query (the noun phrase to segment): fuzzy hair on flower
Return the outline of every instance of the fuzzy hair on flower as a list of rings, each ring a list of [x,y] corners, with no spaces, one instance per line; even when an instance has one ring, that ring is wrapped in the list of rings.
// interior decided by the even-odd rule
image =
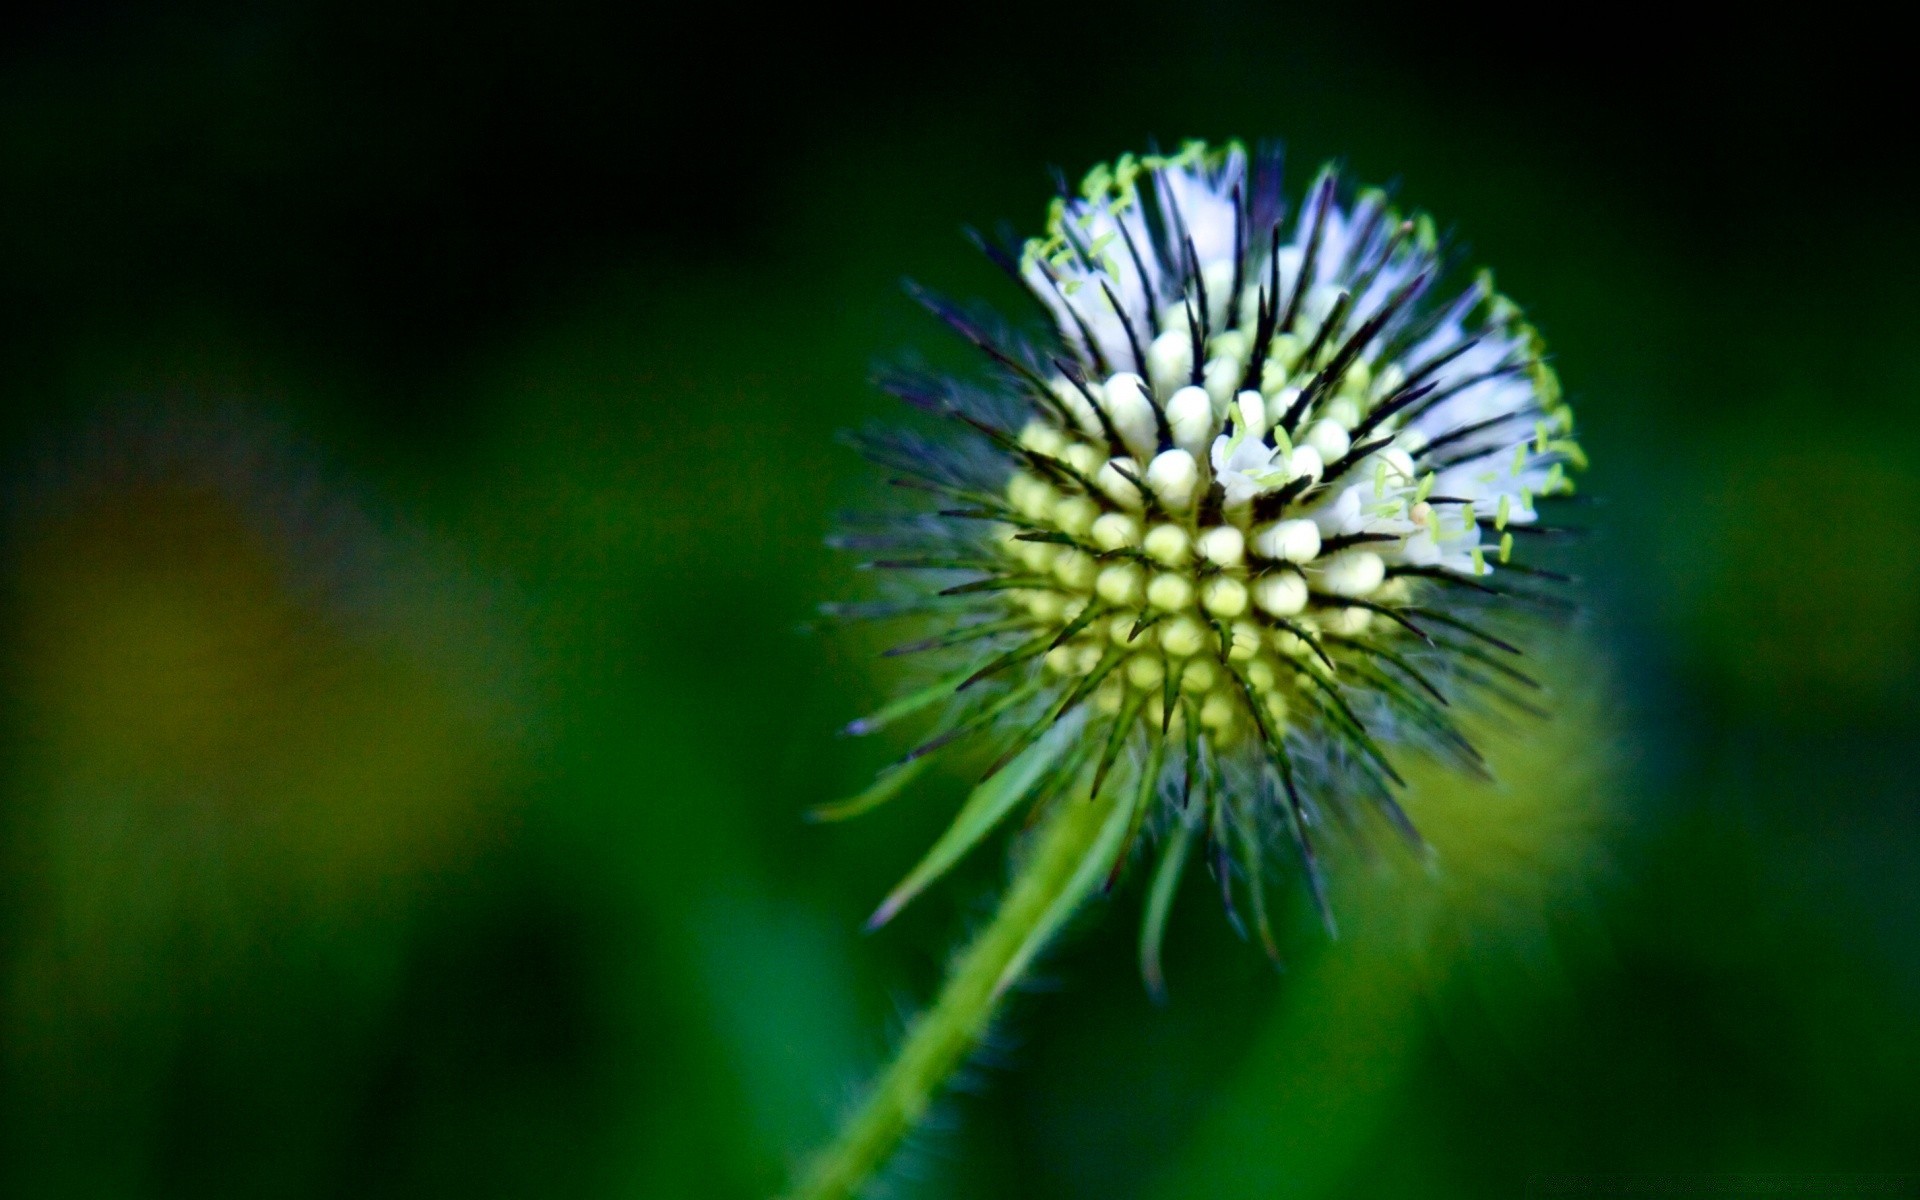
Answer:
[[[1291,862],[1326,912],[1319,843],[1325,831],[1358,837],[1380,820],[1418,847],[1419,837],[1395,800],[1397,754],[1422,753],[1485,772],[1454,714],[1496,706],[1537,713],[1517,642],[1533,618],[1568,607],[1551,589],[1567,580],[1516,553],[1555,536],[1541,510],[1574,490],[1567,471],[1584,465],[1570,413],[1535,331],[1485,274],[1450,285],[1457,253],[1424,214],[1402,215],[1382,190],[1353,190],[1329,167],[1289,206],[1277,151],[1191,143],[1174,155],[1121,156],[1054,200],[1042,237],[982,246],[1038,303],[1046,329],[1032,338],[917,288],[917,298],[986,357],[985,379],[967,383],[916,370],[885,371],[880,386],[938,420],[935,433],[888,429],[860,436],[861,448],[926,503],[913,511],[854,522],[837,544],[870,553],[892,584],[882,599],[828,608],[846,615],[915,621],[914,639],[887,651],[926,664],[919,685],[849,729],[858,734],[931,713],[930,731],[864,793],[819,815],[850,816],[895,796],[938,755],[981,742],[991,764],[945,834],[873,914],[882,923],[1024,805],[1036,815],[1075,799],[1119,797],[1080,875],[1109,885],[1143,842],[1158,848],[1141,942],[1142,971],[1157,994],[1161,933],[1183,864],[1201,848],[1233,918],[1273,950],[1266,894],[1277,869]]]

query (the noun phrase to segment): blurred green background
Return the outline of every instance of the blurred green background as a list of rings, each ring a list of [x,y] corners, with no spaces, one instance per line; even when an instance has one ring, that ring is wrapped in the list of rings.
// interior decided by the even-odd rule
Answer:
[[[1054,164],[1072,174],[1150,138],[1284,136],[1297,180],[1332,155],[1457,227],[1546,331],[1583,422],[1596,535],[1577,551],[1593,609],[1560,673],[1563,717],[1501,745],[1502,789],[1424,788],[1416,810],[1446,854],[1441,878],[1359,860],[1344,865],[1338,942],[1289,900],[1284,974],[1234,937],[1198,872],[1175,908],[1168,1007],[1149,1004],[1132,965],[1139,885],[1081,924],[896,1173],[897,1195],[990,1197],[1517,1196],[1542,1172],[1920,1171],[1920,814],[1914,781],[1920,549],[1900,516],[1920,474],[1914,157],[1892,40],[1834,16],[1804,27],[1744,22],[1700,35],[1589,11],[1537,16],[1218,4],[791,16],[556,3],[518,8],[274,1],[260,5],[75,3],[5,16],[0,47],[0,1193],[12,1196],[764,1196],[828,1129],[1004,878],[989,852],[872,937],[859,923],[948,817],[967,779],[957,772],[852,825],[807,826],[804,808],[851,792],[899,747],[833,737],[891,685],[878,632],[805,632],[815,605],[859,584],[821,539],[874,482],[834,433],[892,412],[863,382],[875,358],[908,349],[967,364],[897,289],[900,276],[1018,306],[959,227],[1039,223]]]

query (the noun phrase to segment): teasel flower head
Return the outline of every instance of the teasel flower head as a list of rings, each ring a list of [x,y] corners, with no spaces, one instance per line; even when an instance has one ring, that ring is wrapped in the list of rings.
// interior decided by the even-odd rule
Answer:
[[[1571,415],[1535,331],[1486,276],[1455,279],[1455,251],[1424,214],[1402,215],[1383,191],[1351,189],[1328,167],[1290,204],[1275,151],[1190,144],[1174,155],[1123,156],[1054,201],[1042,236],[981,246],[1037,300],[1049,327],[1035,340],[917,288],[926,307],[987,356],[989,381],[968,384],[917,371],[884,372],[881,386],[942,421],[938,436],[883,430],[859,440],[924,507],[851,527],[840,544],[879,552],[868,565],[895,580],[891,596],[836,612],[921,621],[920,636],[888,652],[930,664],[919,685],[851,731],[934,713],[921,743],[863,794],[822,814],[845,816],[898,794],[936,753],[984,742],[990,767],[944,837],[874,914],[879,924],[1013,813],[1111,793],[1126,798],[1086,867],[1110,885],[1140,843],[1158,847],[1142,942],[1142,967],[1157,992],[1160,934],[1183,862],[1201,849],[1236,923],[1251,924],[1271,951],[1267,888],[1292,863],[1326,912],[1319,842],[1332,830],[1359,837],[1381,823],[1420,845],[1396,800],[1399,754],[1431,753],[1478,774],[1485,766],[1456,719],[1495,706],[1537,712],[1518,642],[1539,617],[1567,608],[1555,575],[1523,553],[1553,537],[1542,510],[1575,490],[1568,471],[1584,466]]]

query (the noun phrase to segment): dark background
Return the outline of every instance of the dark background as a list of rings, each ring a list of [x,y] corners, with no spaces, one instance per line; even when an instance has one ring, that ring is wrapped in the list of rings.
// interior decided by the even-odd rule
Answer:
[[[1055,954],[900,1174],[907,1195],[1024,1196],[1518,1195],[1549,1172],[1887,1172],[1920,1170],[1920,818],[1913,779],[1920,555],[1910,515],[1920,443],[1911,71],[1901,40],[1832,9],[1792,25],[1601,12],[1174,5],[785,14],[611,6],[93,5],[11,13],[0,26],[0,426],[6,521],[0,608],[0,1193],[37,1196],[763,1196],[830,1126],[1003,877],[990,852],[873,937],[859,923],[950,814],[962,773],[846,827],[801,823],[899,750],[831,736],[891,685],[873,635],[800,632],[818,602],[858,586],[820,539],[873,485],[834,433],[890,411],[863,382],[874,359],[904,349],[967,364],[897,289],[902,274],[1018,307],[959,227],[1041,221],[1050,178],[1161,138],[1284,137],[1297,181],[1330,156],[1458,228],[1550,337],[1594,462],[1583,567],[1592,611],[1563,670],[1568,712],[1518,750],[1500,803],[1435,788],[1440,843],[1460,846],[1444,888],[1354,865],[1336,943],[1290,902],[1284,975],[1233,936],[1198,877],[1175,909],[1169,1007],[1148,1003],[1132,967],[1137,883]]]

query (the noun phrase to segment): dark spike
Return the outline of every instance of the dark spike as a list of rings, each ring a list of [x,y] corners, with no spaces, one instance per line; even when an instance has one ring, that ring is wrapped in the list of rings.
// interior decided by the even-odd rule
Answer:
[[[1527,700],[1498,683],[1489,675],[1455,663],[1451,669],[1459,678],[1502,703],[1536,719],[1552,720],[1552,712]]]
[[[1299,849],[1311,896],[1329,937],[1337,937],[1338,930],[1327,889],[1324,870],[1321,865],[1310,834],[1296,786],[1289,769],[1283,776],[1283,785],[1289,799],[1288,807],[1289,823]]]
[[[1029,627],[1032,623],[1027,617],[1017,617],[999,621],[983,622],[957,630],[892,647],[882,652],[881,657],[897,657],[930,650],[949,648],[972,641],[997,636]]]
[[[1511,412],[1458,427],[1434,439],[1421,449],[1420,454],[1423,459],[1439,449],[1466,439],[1507,422],[1524,419],[1535,415],[1539,410],[1530,406]],[[1495,449],[1509,449],[1512,443],[1507,443]]]
[[[1203,339],[1210,339],[1212,328],[1209,297],[1195,247],[1189,233],[1185,240],[1185,250],[1189,265],[1189,272],[1197,299],[1201,330]]]
[[[1181,805],[1180,809],[1183,820],[1191,808],[1193,789],[1199,764],[1200,748],[1197,730],[1198,724],[1190,704],[1184,699],[1179,699],[1183,714],[1184,754]],[[1173,678],[1170,671],[1168,677]]]
[[[1030,680],[1020,686],[1009,691],[958,724],[916,747],[900,760],[899,765],[904,765],[933,752],[987,726],[1008,710],[1036,693],[1039,688],[1038,680]]]
[[[982,782],[998,773],[1022,751],[1069,712],[1079,705],[1124,659],[1124,654],[1110,649],[1092,672],[1061,699],[1052,712],[1028,728],[989,767],[981,778]]]
[[[1534,439],[1525,438],[1494,445],[1480,450],[1463,451],[1434,463],[1433,469],[1444,470],[1484,459],[1511,454],[1516,447],[1528,446]],[[1525,454],[1525,465],[1538,466],[1543,460],[1549,463],[1566,461],[1566,456],[1556,450],[1550,450],[1544,453],[1528,450]],[[1541,496],[1535,499],[1550,499],[1553,497]]]
[[[1315,213],[1299,274],[1277,327],[1282,334],[1291,332],[1305,294],[1311,286],[1317,267],[1317,260],[1324,232],[1325,220],[1332,204],[1337,175],[1328,171],[1315,195]]]
[[[1164,257],[1177,261],[1179,291],[1184,297],[1189,281],[1189,266],[1197,272],[1197,261],[1190,262],[1182,251],[1191,239],[1183,214],[1165,181],[1165,171],[1157,170],[1154,174],[1155,194],[1164,216],[1171,219],[1164,231],[1166,249]]]
[[[1102,277],[1100,286],[1108,301],[1121,323],[1129,344],[1130,351],[1134,356],[1136,367],[1143,380],[1147,377],[1147,362],[1144,350],[1139,340],[1131,320],[1107,280]]]
[[[1332,464],[1328,464],[1323,472],[1320,482],[1329,486],[1337,482],[1369,455],[1392,444],[1394,437],[1390,435],[1353,444],[1346,453]]]
[[[1089,796],[1090,800],[1098,797],[1107,777],[1135,726],[1139,713],[1147,698],[1145,690],[1130,690],[1121,710],[1116,716],[1107,744],[1096,766]]]
[[[1206,818],[1210,867],[1221,890],[1222,903],[1230,925],[1238,935],[1244,939],[1246,932],[1233,899],[1232,864],[1225,840],[1221,834],[1223,806],[1229,799],[1223,780],[1217,778],[1217,770],[1209,773],[1206,792]]]
[[[1233,257],[1234,266],[1227,304],[1225,327],[1230,332],[1238,327],[1241,304],[1241,296],[1249,237],[1249,217],[1245,193],[1242,184],[1237,184],[1231,189],[1235,216]]]
[[[1335,330],[1344,324],[1352,302],[1352,293],[1343,290],[1338,296],[1307,347],[1303,352],[1297,364],[1300,369],[1311,370],[1318,357]],[[1290,433],[1308,405],[1314,399],[1313,380],[1306,387],[1302,388],[1299,395],[1279,421]]]
[[[1479,300],[1476,287],[1470,286],[1466,291],[1451,299],[1422,307],[1390,331],[1383,343],[1382,358],[1387,361],[1403,360],[1439,332],[1449,319],[1462,320]],[[1445,280],[1457,262],[1458,254],[1451,260],[1444,252],[1430,262],[1437,282]]]
[[[1090,366],[1103,376],[1112,373],[1102,350],[1080,311],[1067,295],[1050,266],[1041,262],[1040,269],[1071,320],[1090,358]]]
[[[1344,342],[1325,368],[1317,374],[1302,392],[1302,401],[1318,398],[1336,389],[1353,363],[1387,323],[1424,289],[1431,276],[1422,271],[1405,284],[1382,304],[1381,308]],[[1356,290],[1346,294],[1357,296],[1363,295]],[[1311,357],[1305,360],[1311,366]]]
[[[1134,486],[1142,498],[1143,505],[1150,514],[1154,513],[1165,514],[1165,509],[1157,495],[1146,485],[1141,477],[1126,467],[1116,462],[1109,464],[1116,474]]]
[[[1424,401],[1407,413],[1407,419],[1412,420],[1422,415],[1467,389],[1492,380],[1517,373],[1526,369],[1530,364],[1528,359],[1516,362],[1510,361],[1455,382],[1441,390],[1431,393]]]
[[[1043,529],[1036,529],[1015,535],[1014,540],[1042,544],[1051,544],[1064,545],[1076,548],[1083,548],[1083,543],[1071,535],[1057,530]]]
[[[1577,576],[1517,562],[1508,561],[1498,564],[1501,570],[1543,579],[1555,583],[1574,585],[1580,583],[1581,579]],[[1509,532],[1526,527],[1510,525]]]
[[[1530,690],[1545,693],[1547,689],[1540,681],[1473,644],[1456,642],[1449,640],[1436,640],[1436,648],[1484,665],[1510,680]]]
[[[987,435],[1010,454],[1025,461],[1036,470],[1057,480],[1070,480],[1090,496],[1099,494],[1093,482],[1066,461],[1028,448],[1004,433],[964,415],[959,418]]]
[[[1296,366],[1301,369],[1312,370],[1331,339],[1339,334],[1351,313],[1354,297],[1350,289],[1342,289],[1317,329],[1315,335],[1302,352]],[[1312,386],[1314,380],[1309,380],[1308,388],[1302,389],[1304,395]]]
[[[1431,856],[1431,848],[1400,804],[1383,787],[1372,797],[1373,801],[1412,850],[1424,856]]]
[[[1463,339],[1448,350],[1436,354],[1411,371],[1402,385],[1403,389],[1423,382],[1428,378],[1476,346],[1481,339],[1477,336],[1471,336]]]
[[[1279,516],[1292,501],[1313,487],[1317,481],[1311,475],[1302,475],[1290,481],[1275,491],[1257,495],[1252,503],[1256,521],[1266,521]]]
[[[1271,224],[1277,226],[1284,216],[1284,156],[1278,143],[1266,142],[1257,146],[1249,164],[1247,178],[1249,182],[1249,216],[1252,227],[1261,227]]]
[[[1264,951],[1275,967],[1281,966],[1281,956],[1273,935],[1267,909],[1266,891],[1260,846],[1253,814],[1243,812],[1240,820],[1232,822],[1240,833],[1241,848],[1248,881],[1248,889],[1256,933]]]
[[[1086,401],[1095,414],[1108,441],[1110,456],[1117,457],[1128,453],[1126,446],[1104,405],[1098,402],[1086,385],[1084,380],[1077,372],[1066,370],[1068,364],[1054,358],[1053,363],[1070,382]],[[1070,423],[1069,429],[1077,429],[1077,423]]]
[[[1142,358],[1141,375],[1142,393],[1154,415],[1156,424],[1157,452],[1172,448],[1172,437],[1164,406],[1154,394],[1152,386],[1145,374],[1144,358]],[[1131,454],[1130,449],[1120,440],[1102,406],[1096,403],[1083,384],[1075,384],[1101,416],[1102,422],[1113,440],[1112,457],[1125,457]],[[1128,324],[1126,328],[1130,342],[1134,337],[1132,327]],[[1146,490],[1142,488],[1142,494],[1147,495]],[[1135,350],[1140,349],[1135,341]]]
[[[1128,635],[1127,641],[1130,646],[1137,639],[1141,633],[1157,624],[1166,617],[1166,613],[1159,613],[1149,616],[1143,611]]]
[[[1003,576],[974,581],[954,586],[938,592],[938,596],[952,596],[1020,589],[1050,590],[1051,579],[1043,576]]]
[[[1309,599],[1322,607],[1363,609],[1385,616],[1406,628],[1429,645],[1433,644],[1432,638],[1423,630],[1404,615],[1400,609],[1355,597],[1345,597],[1310,591]]]
[[[981,409],[1001,396],[976,393],[970,395],[949,380],[906,369],[888,369],[877,372],[871,379],[874,385],[915,408],[941,418],[952,418],[956,412]],[[1025,396],[1070,425],[1072,420],[1050,388],[1044,396]]]
[[[1483,779],[1491,779],[1483,756],[1443,712],[1396,680],[1365,663],[1354,663],[1351,669],[1377,686],[1388,701],[1399,705],[1405,718],[1413,721],[1457,755],[1459,764]]]
[[[1485,298],[1477,280],[1451,302],[1434,306],[1419,319],[1395,331],[1385,348],[1387,358],[1393,358],[1411,349],[1450,321],[1462,321]],[[1443,277],[1449,267],[1443,262],[1437,266],[1436,277]]]
[[[1247,369],[1237,390],[1247,390],[1259,387],[1277,322],[1280,284],[1278,254],[1280,243],[1279,226],[1277,222],[1272,227],[1270,245],[1270,281],[1262,286],[1258,302],[1254,342]]]
[[[862,522],[860,516],[845,516],[841,518],[842,530],[825,538],[822,543],[833,550],[858,551],[954,545],[952,532],[935,524],[933,514],[914,514],[912,519],[895,522],[879,521],[867,529],[854,528]]]
[[[968,487],[923,479],[895,476],[884,481],[887,486],[935,494],[969,502],[982,507],[990,508],[999,501],[995,498]]]
[[[934,514],[941,518],[972,520],[988,520],[1018,525],[1027,528],[1040,528],[1020,518],[1014,516],[1010,510],[997,511],[987,508],[940,509]]]
[[[1244,706],[1254,722],[1273,764],[1281,779],[1288,804],[1289,823],[1308,869],[1311,890],[1325,920],[1332,923],[1318,864],[1307,830],[1304,808],[1295,785],[1292,761],[1284,746],[1284,740],[1272,730],[1248,682],[1223,653],[1220,661],[1238,687]]]
[[[1152,742],[1148,765],[1139,782],[1139,788],[1133,802],[1128,828],[1103,887],[1103,892],[1110,892],[1129,860],[1153,801],[1158,792],[1159,776],[1164,765],[1165,743],[1162,739]]]
[[[909,279],[904,285],[909,295],[968,342],[1017,375],[1040,393],[1051,396],[1050,389],[1046,381],[1031,367],[1000,347],[997,342],[955,306],[937,294]]]
[[[1405,781],[1386,758],[1384,752],[1332,683],[1295,664],[1297,672],[1305,674],[1334,706],[1334,713],[1316,703],[1316,707],[1339,735],[1358,748],[1363,756],[1371,759],[1394,784],[1405,787]]]
[[[1066,461],[1028,448],[1008,436],[1000,445],[1013,456],[1025,462],[1039,473],[1048,476],[1057,483],[1071,482],[1089,495],[1097,495],[1096,487],[1090,479]],[[970,425],[983,430],[992,428],[981,423],[962,417]]]
[[[1099,561],[1125,560],[1151,566],[1155,561],[1142,550],[1124,546],[1110,550],[1102,549],[1096,545],[1075,539],[1070,535],[1062,534],[1059,539],[1044,539],[1063,545],[1069,545]],[[1043,539],[1029,539],[1038,541]]]
[[[1079,741],[1049,768],[1044,773],[1032,790],[1034,799],[1022,824],[1022,833],[1029,831],[1047,811],[1054,800],[1062,796],[1070,789],[1071,781],[1079,772],[1091,751],[1083,740]]]
[[[1376,644],[1341,635],[1325,634],[1326,638],[1336,644],[1348,646],[1362,653],[1375,656],[1397,667],[1444,707],[1451,707],[1451,703],[1435,684],[1416,668],[1403,656],[1391,650]]]
[[[873,375],[871,382],[874,386],[917,409],[938,416],[946,416],[953,406],[944,381],[898,370],[883,370]]]
[[[945,571],[961,570],[972,571],[995,570],[1000,564],[984,559],[920,557],[903,559],[873,560],[860,564],[858,569],[920,571],[924,570]]]
[[[1303,627],[1285,618],[1264,614],[1276,625],[1298,638],[1312,649],[1315,654],[1327,667],[1330,672],[1337,671],[1337,667],[1333,660],[1321,644],[1318,638]]]
[[[863,551],[898,547],[925,541],[924,534],[918,538],[906,533],[891,535],[880,533],[868,534],[840,533],[827,536],[822,542],[827,548],[838,551]]]
[[[1420,606],[1408,606],[1407,611],[1417,613],[1425,619],[1453,628],[1472,637],[1516,656],[1523,656],[1523,650],[1458,618],[1442,612]]]
[[[1347,242],[1346,253],[1335,273],[1356,280],[1360,274],[1360,256],[1366,252],[1389,208],[1388,198],[1382,194],[1377,197],[1368,190],[1358,199],[1354,215],[1362,217],[1360,223],[1351,229]],[[1355,294],[1364,294],[1365,289],[1356,283]]]
[[[1202,528],[1217,524],[1223,519],[1225,496],[1224,489],[1217,479],[1212,479],[1200,501],[1197,511],[1197,518]]]
[[[1103,605],[1095,602],[1089,602],[1082,613],[1062,629],[1053,639],[1048,648],[1050,650],[1064,644],[1085,628],[1094,620],[1107,611]]]
[[[1358,532],[1332,536],[1322,540],[1320,554],[1325,555],[1356,545],[1400,540],[1405,535],[1374,532]]]
[[[1577,538],[1586,536],[1592,531],[1584,527],[1542,525],[1538,523],[1522,523],[1511,520],[1503,532],[1510,532],[1520,537]],[[1477,523],[1484,528],[1495,528],[1495,517],[1477,517]],[[1551,497],[1535,496],[1536,503]],[[1567,582],[1575,581],[1570,576]]]
[[[1364,724],[1339,692],[1337,684],[1333,678],[1323,676],[1304,663],[1288,655],[1280,655],[1279,660],[1297,675],[1314,685],[1335,707],[1340,715],[1359,733],[1370,738]]]
[[[852,602],[826,602],[818,606],[818,612],[824,617],[847,621],[884,620],[907,616],[917,616],[935,613],[951,615],[952,607],[929,600],[890,601],[875,600]]]
[[[1184,281],[1179,278],[1179,271],[1169,253],[1169,232],[1163,194],[1162,171],[1156,167],[1151,174],[1151,186],[1139,189],[1141,222],[1158,271],[1156,282],[1164,286],[1170,280],[1178,285],[1177,290],[1184,291]]]
[[[1141,289],[1145,302],[1148,329],[1156,337],[1161,333],[1158,310],[1158,277],[1149,275],[1123,214],[1117,214],[1114,218],[1140,281]]]
[[[1444,583],[1463,586],[1480,593],[1569,615],[1583,611],[1581,604],[1566,598],[1506,586],[1435,567],[1396,567],[1389,569],[1389,576],[1404,575],[1421,577]]]
[[[1190,385],[1200,386],[1204,380],[1203,370],[1205,363],[1205,336],[1200,322],[1196,314],[1192,300],[1189,298],[1183,301],[1187,318],[1192,348],[1192,361],[1190,371]]]
[[[1364,438],[1381,424],[1401,410],[1416,402],[1434,390],[1437,384],[1427,383],[1416,386],[1404,387],[1373,408],[1351,432],[1350,437],[1355,440]]]
[[[1052,648],[1052,634],[1044,632],[1037,638],[1033,639],[998,656],[962,681],[956,688],[955,692],[964,692],[980,682],[1000,672],[1045,653]]]
[[[1394,785],[1377,769],[1375,764],[1363,749],[1358,752],[1352,751],[1353,739],[1343,730],[1335,730],[1350,755],[1347,765],[1360,774],[1366,786],[1355,790],[1372,799],[1391,796]],[[1330,722],[1334,719],[1315,701],[1315,711],[1323,718]],[[1337,807],[1335,811],[1351,829],[1351,825],[1346,819],[1347,814]]]
[[[1353,291],[1358,295],[1364,297],[1403,245],[1416,226],[1411,220],[1403,220],[1383,242],[1381,250],[1372,263],[1351,273]],[[1378,212],[1383,218],[1391,207],[1384,197]],[[1360,243],[1356,239],[1353,253],[1358,255]]]
[[[993,265],[1009,277],[1028,297],[1032,299],[1043,315],[1050,319],[1053,314],[1042,295],[1020,268],[1019,256],[1011,251],[1005,241],[990,239],[972,226],[965,226],[964,234],[988,259]],[[1040,264],[1044,271],[1046,265]]]

